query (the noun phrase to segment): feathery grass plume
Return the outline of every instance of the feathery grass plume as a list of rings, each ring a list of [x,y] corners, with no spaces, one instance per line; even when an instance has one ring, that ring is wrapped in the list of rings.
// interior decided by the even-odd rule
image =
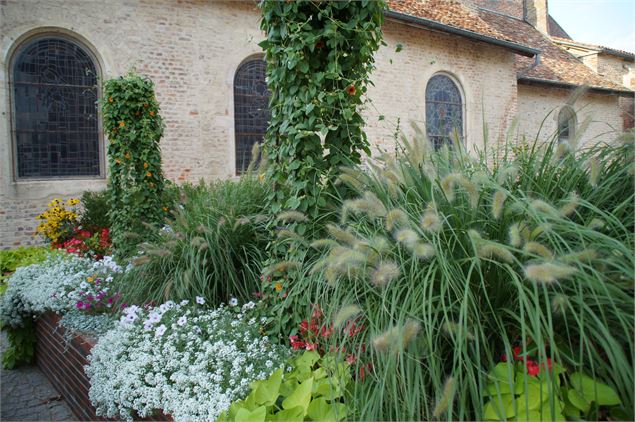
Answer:
[[[196,236],[190,240],[190,244],[195,247],[199,247],[203,244],[205,244],[207,243],[204,237]]]
[[[428,243],[422,242],[417,242],[410,246],[412,252],[414,256],[422,260],[426,260],[431,258],[436,255],[436,250],[434,246]]]
[[[559,314],[563,314],[569,306],[569,300],[567,296],[563,294],[556,294],[552,299],[551,303],[552,309],[555,313]]]
[[[393,339],[394,335],[393,336],[390,330],[379,335],[374,337],[371,342],[374,348],[379,352],[385,352],[391,347],[393,343]]]
[[[361,171],[354,168],[342,166],[339,170],[340,170],[340,174],[336,181],[336,185],[342,183],[359,192],[363,192],[365,183],[364,182],[365,175]]]
[[[341,242],[346,243],[352,246],[354,246],[358,241],[357,237],[347,230],[344,230],[332,224],[327,224],[326,227],[329,234],[337,240]]]
[[[561,279],[567,279],[578,271],[574,268],[569,266],[556,263],[547,262],[540,264],[533,264],[526,266],[524,270],[527,278],[533,281],[543,283],[553,283]]]
[[[332,239],[319,239],[315,241],[313,241],[310,245],[310,247],[314,249],[332,248],[338,245],[338,243]]]
[[[289,211],[284,211],[278,214],[276,218],[276,222],[281,221],[285,223],[294,222],[305,222],[309,219],[301,212],[293,210],[287,210]]]
[[[199,224],[196,229],[197,232],[201,233],[205,233],[206,231],[206,226],[202,225],[204,224]]]
[[[242,217],[238,219],[234,222],[233,229],[234,230],[242,226],[250,223],[250,219],[247,217]]]
[[[579,262],[588,262],[598,259],[598,253],[593,249],[585,249],[580,251],[571,253],[563,256],[560,259],[561,261],[566,263]]]
[[[535,241],[530,241],[525,244],[523,251],[526,255],[534,254],[539,255],[545,258],[553,258],[553,253],[547,247],[540,243]]]
[[[562,159],[566,154],[570,153],[573,149],[569,142],[565,141],[561,141],[557,146],[555,151],[553,155],[553,159],[554,161],[558,161]]]
[[[497,190],[494,194],[492,202],[492,215],[497,221],[501,217],[503,209],[504,203],[507,197],[507,193],[502,190]]]
[[[132,266],[138,266],[151,262],[151,258],[148,256],[140,256],[135,258],[130,262],[134,265]]]
[[[458,182],[463,175],[456,173],[451,173],[444,177],[441,181],[441,187],[447,199],[450,203],[454,202],[455,196],[455,187]]]
[[[589,182],[592,187],[596,187],[598,183],[601,171],[601,166],[597,159],[598,158],[592,157],[589,160]]]
[[[517,167],[513,165],[510,165],[500,170],[497,175],[497,182],[501,185],[502,185],[507,181],[511,179],[511,180],[515,180],[518,175],[519,171]]]
[[[594,217],[588,225],[588,229],[589,228],[593,230],[597,230],[602,228],[605,226],[605,222],[601,219],[595,218]]]
[[[441,219],[435,207],[431,203],[427,208],[422,217],[420,222],[420,226],[424,231],[431,232],[437,232],[441,230],[443,224]]]
[[[371,276],[371,282],[374,286],[379,287],[384,287],[390,282],[399,277],[400,273],[399,266],[393,262],[382,262],[374,271]]]
[[[438,399],[433,411],[433,418],[438,419],[448,410],[449,405],[453,398],[456,385],[456,381],[454,377],[450,377],[445,381],[441,396]]]
[[[462,327],[458,324],[454,322],[450,321],[446,321],[443,325],[444,331],[454,338],[458,336],[461,331],[466,339],[471,341],[475,340],[474,335],[468,331],[466,327]]]
[[[403,225],[408,225],[408,217],[406,213],[402,210],[398,208],[390,210],[386,215],[385,220],[385,226],[387,231],[392,231],[396,227]]]
[[[400,229],[395,234],[395,240],[400,243],[408,247],[411,247],[420,240],[419,236],[414,230],[408,229]]]
[[[381,236],[373,236],[368,243],[368,244],[376,253],[380,254],[384,253],[391,249],[392,244],[385,237]]]
[[[536,199],[530,202],[530,204],[531,208],[538,212],[551,215],[555,215],[559,214],[557,210],[553,207],[544,201]]]
[[[220,217],[218,220],[217,227],[219,227],[219,228],[225,225],[226,221],[227,220],[223,217]]]
[[[123,238],[127,240],[133,241],[137,239],[141,238],[141,235],[137,233],[133,232],[126,232],[123,234]]]
[[[303,238],[302,236],[291,230],[285,229],[283,229],[278,231],[277,236],[278,239],[285,239],[302,240]]]
[[[402,344],[404,348],[413,340],[414,340],[421,330],[421,326],[420,322],[413,319],[408,319],[403,327],[402,334]]]
[[[503,245],[493,241],[483,240],[477,232],[473,230],[469,230],[468,233],[476,245],[476,256],[481,259],[496,259],[504,262],[511,263],[514,261],[514,255]]]
[[[470,204],[470,206],[474,209],[478,208],[479,197],[479,193],[477,185],[470,180],[463,176],[459,181],[459,183],[463,189],[467,192]]]
[[[514,247],[519,248],[522,244],[522,239],[521,234],[520,227],[519,223],[512,223],[514,224],[510,225],[509,232],[509,244]]]
[[[541,223],[535,228],[534,228],[530,233],[528,227],[527,230],[528,234],[526,238],[526,242],[527,241],[538,238],[541,234],[550,232],[553,230],[553,226],[549,223]]]
[[[319,273],[323,271],[324,269],[329,267],[329,260],[326,258],[322,258],[315,262],[315,263],[311,268],[309,272],[310,275],[314,275]]]
[[[357,315],[362,312],[361,308],[357,305],[351,304],[352,305],[347,305],[341,308],[336,314],[334,320],[334,324],[333,322],[335,328],[340,328],[346,322]]]
[[[251,217],[254,223],[258,224],[263,223],[269,220],[269,217],[263,214],[257,214]]]
[[[265,277],[269,276],[277,272],[286,272],[290,270],[297,269],[300,267],[300,263],[293,261],[282,261],[277,263],[266,268],[263,273]]]
[[[379,199],[375,194],[370,191],[365,191],[363,198],[367,201],[369,209],[369,213],[372,213],[372,216],[377,217],[383,217],[387,215],[387,210],[383,203]]]
[[[363,198],[345,201],[342,208],[342,223],[346,222],[348,211],[351,211],[357,213],[362,213],[375,218],[386,216],[387,211],[383,204],[372,192],[365,192]]]
[[[567,217],[574,213],[579,204],[580,200],[579,195],[575,192],[571,192],[569,196],[568,201],[561,207],[559,211],[560,211],[561,215]]]

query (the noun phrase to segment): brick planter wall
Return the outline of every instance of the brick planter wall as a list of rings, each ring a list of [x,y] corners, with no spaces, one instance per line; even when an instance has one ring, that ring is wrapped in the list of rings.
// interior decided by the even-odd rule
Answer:
[[[72,336],[70,343],[64,338],[65,328],[58,326],[59,316],[48,311],[36,321],[36,334],[37,338],[36,351],[36,364],[64,398],[71,409],[80,421],[104,421],[108,419],[96,416],[94,408],[91,404],[88,395],[90,384],[87,376],[82,368],[88,363],[87,358],[94,344],[91,340],[76,334]],[[143,419],[147,421],[172,421],[171,417],[158,412],[156,417]]]

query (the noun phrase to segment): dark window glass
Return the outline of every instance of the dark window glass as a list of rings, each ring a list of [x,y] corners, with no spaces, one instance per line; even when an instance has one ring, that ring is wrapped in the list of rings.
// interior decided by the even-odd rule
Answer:
[[[96,176],[100,174],[99,139],[97,100],[97,77],[95,64],[88,54],[79,46],[65,39],[48,37],[33,40],[18,51],[14,64],[13,72],[14,123],[17,160],[17,176],[23,178],[32,178],[74,176]]]
[[[563,107],[559,113],[558,118],[558,142],[567,142],[573,137],[575,129],[575,114],[573,110],[568,107]]]
[[[246,170],[252,160],[251,153],[254,144],[262,142],[268,125],[270,115],[268,106],[269,94],[265,79],[266,73],[266,63],[261,59],[255,59],[246,62],[240,66],[236,73],[234,83],[235,126],[236,158],[236,171],[239,175]]]
[[[458,88],[454,82],[448,77],[444,75],[435,75],[429,81],[426,88],[426,131],[429,141],[437,148],[446,143],[451,145],[451,137],[456,133],[461,141],[463,138],[463,110],[461,96]]]

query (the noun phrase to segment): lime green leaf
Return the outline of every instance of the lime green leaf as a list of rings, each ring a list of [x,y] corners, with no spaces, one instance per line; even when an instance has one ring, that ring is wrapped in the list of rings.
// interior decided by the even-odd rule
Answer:
[[[505,394],[498,397],[494,397],[485,405],[483,415],[484,420],[500,420],[505,419],[504,416],[505,412],[509,406],[512,401],[512,394]]]
[[[303,410],[303,417],[305,414],[311,399],[311,394],[313,383],[313,378],[309,378],[298,386],[292,394],[285,399],[282,403],[283,409],[289,409],[300,406]]]
[[[541,419],[541,414],[537,411],[533,410],[531,411],[519,413],[516,417],[516,421],[532,421],[532,422],[544,420],[545,421],[551,420],[545,418]]]
[[[575,407],[585,413],[590,409],[590,402],[582,396],[574,389],[569,389],[567,395],[567,397],[570,403]]]
[[[275,415],[275,416],[270,419],[274,421],[289,422],[303,422],[305,414],[305,409],[301,406],[299,406],[288,409],[282,410]]]
[[[314,421],[321,421],[326,420],[327,416],[331,409],[325,398],[322,397],[312,400],[308,408],[307,416]]]
[[[266,408],[265,406],[260,406],[254,410],[250,411],[244,408],[238,410],[235,420],[237,422],[265,422]]]
[[[604,405],[608,406],[621,404],[621,401],[614,389],[607,385],[599,382],[588,376],[579,372],[576,372],[571,375],[570,379],[572,384],[577,392],[589,401],[594,401],[599,405]]]
[[[265,381],[259,383],[254,392],[255,400],[256,404],[261,404],[267,406],[273,405],[278,397],[281,384],[282,383],[283,369],[281,368],[276,371]]]

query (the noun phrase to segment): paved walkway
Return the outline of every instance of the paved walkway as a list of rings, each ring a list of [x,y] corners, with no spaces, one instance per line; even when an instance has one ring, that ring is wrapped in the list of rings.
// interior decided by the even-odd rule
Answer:
[[[35,365],[9,370],[2,369],[0,375],[0,421],[72,421],[76,420],[70,409],[64,400],[39,369]],[[6,333],[2,332],[0,339],[0,349],[3,353],[7,345]]]

